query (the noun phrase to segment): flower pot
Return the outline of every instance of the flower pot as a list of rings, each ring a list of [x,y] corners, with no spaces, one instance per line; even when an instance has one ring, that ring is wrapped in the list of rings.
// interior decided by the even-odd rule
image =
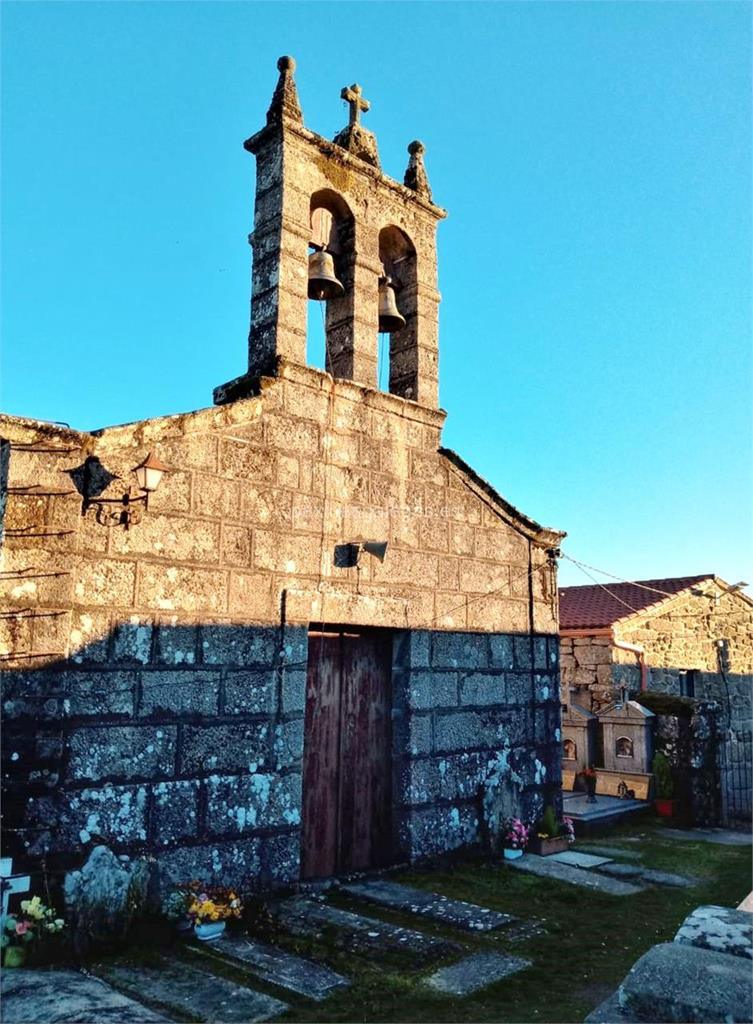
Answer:
[[[671,818],[676,815],[677,801],[673,799],[656,798],[654,802],[654,807],[657,814],[662,817]]]
[[[504,859],[509,860],[513,860],[518,858],[523,855],[523,849],[503,848],[503,855]]]
[[[22,948],[18,946],[10,946],[5,949],[3,964],[6,968],[22,967],[26,959],[26,951]]]
[[[554,837],[544,838],[534,837],[529,840],[528,848],[530,852],[543,856],[547,856],[567,850],[569,845],[567,836],[558,836]]]
[[[196,937],[202,941],[210,941],[218,939],[223,933],[226,925],[225,921],[219,921],[215,922],[195,923],[194,930]]]

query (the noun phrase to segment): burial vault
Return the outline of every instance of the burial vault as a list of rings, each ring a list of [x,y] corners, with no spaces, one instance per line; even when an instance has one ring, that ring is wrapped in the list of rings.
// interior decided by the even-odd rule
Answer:
[[[259,888],[430,855],[476,843],[502,812],[530,818],[560,794],[560,740],[556,550],[562,536],[519,512],[440,441],[445,414],[438,406],[437,225],[445,215],[430,193],[422,144],[413,141],[403,184],[382,173],[375,137],[361,123],[367,103],[357,85],[342,91],[352,108],[349,123],[332,142],[304,127],[291,58],[284,58],[265,126],[244,144],[257,161],[248,371],[214,390],[214,407],[86,433],[19,417],[0,418],[4,510],[1,567],[6,846],[23,864],[68,867],[101,840],[120,853],[151,852],[164,885],[197,877]],[[326,371],[305,366],[307,303],[325,302]],[[376,388],[379,329],[389,333],[389,390]]]

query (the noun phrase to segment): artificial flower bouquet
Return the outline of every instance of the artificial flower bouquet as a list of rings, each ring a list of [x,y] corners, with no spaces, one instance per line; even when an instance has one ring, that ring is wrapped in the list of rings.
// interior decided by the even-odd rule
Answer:
[[[169,894],[163,905],[163,909],[167,917],[172,920],[186,920],[192,925],[225,921],[231,918],[240,918],[243,910],[242,901],[232,889],[216,886],[209,886],[197,880],[178,887]]]
[[[502,846],[507,849],[518,850],[524,850],[528,843],[529,835],[529,827],[524,824],[522,820],[516,817],[512,817],[504,820],[501,834],[502,838]]]
[[[533,852],[543,856],[563,851],[575,838],[574,827],[572,819],[566,817],[558,818],[552,806],[547,806],[542,815],[536,822],[532,829],[533,834],[530,838],[530,847]]]
[[[21,902],[19,914],[6,916],[4,923],[0,943],[4,951],[3,960],[4,967],[13,967],[22,966],[26,959],[27,950],[32,944],[36,945],[43,939],[61,932],[65,926],[64,920],[58,916],[54,908],[44,904],[38,895]]]

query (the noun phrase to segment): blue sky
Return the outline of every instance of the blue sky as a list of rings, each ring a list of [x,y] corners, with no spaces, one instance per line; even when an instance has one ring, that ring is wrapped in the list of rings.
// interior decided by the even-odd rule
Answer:
[[[292,53],[306,125],[330,138],[348,119],[339,88],[358,80],[373,105],[364,121],[378,136],[383,169],[401,180],[410,139],[422,138],[435,199],[450,212],[439,230],[442,405],[449,411],[445,441],[527,514],[570,533],[563,549],[574,557],[630,579],[708,572],[753,582],[751,355],[751,8],[745,3],[6,3],[3,19],[3,238],[2,409],[7,412],[95,427],[210,405],[212,388],[245,370],[254,164],[241,141],[260,127],[276,80],[276,58]],[[561,583],[589,582],[573,564],[562,563]]]

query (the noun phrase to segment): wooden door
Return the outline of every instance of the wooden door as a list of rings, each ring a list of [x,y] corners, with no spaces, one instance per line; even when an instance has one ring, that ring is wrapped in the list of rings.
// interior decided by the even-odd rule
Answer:
[[[391,636],[387,631],[334,629],[310,632],[309,641],[303,780],[302,870],[303,878],[322,877],[389,864],[392,854],[391,789]]]

